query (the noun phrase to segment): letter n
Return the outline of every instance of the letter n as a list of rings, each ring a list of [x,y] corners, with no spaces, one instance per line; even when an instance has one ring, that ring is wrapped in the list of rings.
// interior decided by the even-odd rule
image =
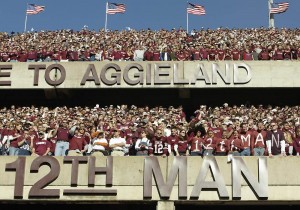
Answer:
[[[243,176],[247,183],[258,199],[265,200],[269,199],[268,198],[268,177],[267,162],[267,158],[265,157],[259,157],[258,170],[258,177],[260,178],[256,182],[256,178],[251,174],[244,161],[242,157],[232,157],[232,198],[237,200],[242,198],[241,197],[241,178],[240,174],[242,173]]]

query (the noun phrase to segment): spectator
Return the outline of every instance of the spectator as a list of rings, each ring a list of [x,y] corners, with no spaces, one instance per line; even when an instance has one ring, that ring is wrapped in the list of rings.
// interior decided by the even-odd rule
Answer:
[[[190,155],[189,150],[188,143],[189,145],[189,139],[186,131],[185,130],[181,130],[179,134],[178,146],[178,150],[177,151],[176,156],[188,156]]]
[[[113,136],[110,140],[109,142],[109,146],[112,150],[111,152],[111,156],[123,156],[125,155],[125,151],[124,151],[126,143],[126,140],[120,136],[120,131],[117,129],[113,129]]]
[[[174,126],[171,130],[171,135],[167,137],[168,145],[168,152],[169,156],[175,156],[178,152],[178,140],[179,142],[178,132],[176,128]]]
[[[136,153],[137,156],[147,156],[149,155],[149,151],[148,151],[149,149],[150,141],[147,137],[146,135],[146,131],[144,130],[142,130],[140,134],[140,138],[137,140],[135,145]]]
[[[214,133],[212,129],[209,129],[207,133],[207,135],[204,140],[204,149],[203,156],[213,156],[213,155],[215,148],[217,140],[217,139],[214,135]]]
[[[283,132],[279,130],[278,131],[278,126],[276,122],[271,122],[271,130],[267,132],[266,140],[266,144],[268,151],[269,157],[281,155],[284,156],[286,155],[285,150],[285,144],[286,144]]]
[[[145,51],[142,46],[143,45],[139,45],[137,49],[134,51],[133,60],[136,61],[143,61],[144,59],[144,55]]]
[[[84,135],[85,131],[83,127],[76,127],[74,136],[69,140],[69,143],[68,156],[81,156],[86,152],[87,148],[88,147],[84,147],[87,145],[86,139],[85,141]]]
[[[29,130],[27,129],[25,129],[22,136],[21,136],[17,139],[18,147],[19,147],[18,154],[20,156],[30,156],[34,141],[33,142],[34,138],[33,134],[31,137],[29,134]]]
[[[48,140],[47,141],[47,137],[43,131],[39,130],[38,133],[38,140],[33,143],[32,154],[32,156],[47,156],[50,151],[50,146],[51,146]]]
[[[163,133],[161,129],[157,129],[153,138],[151,139],[149,147],[149,155],[152,156],[159,156],[166,157],[167,155],[168,147],[167,143],[167,139],[163,136]]]
[[[69,149],[69,129],[66,118],[64,119],[61,124],[56,124],[56,128],[53,134],[53,136],[57,136],[57,140],[55,150],[55,156],[66,156],[67,149],[68,151]]]

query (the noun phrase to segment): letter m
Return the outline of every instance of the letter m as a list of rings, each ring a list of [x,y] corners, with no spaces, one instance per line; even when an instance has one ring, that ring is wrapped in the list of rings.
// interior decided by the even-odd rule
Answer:
[[[169,199],[176,179],[178,173],[178,194],[179,198],[187,198],[187,157],[174,157],[173,163],[171,167],[169,175],[166,179],[166,183],[164,180],[160,166],[157,157],[146,157],[144,167],[144,190],[143,194],[144,198],[152,198],[152,174],[156,182],[156,186],[158,190],[160,197],[165,199]],[[170,160],[171,158],[167,159]]]

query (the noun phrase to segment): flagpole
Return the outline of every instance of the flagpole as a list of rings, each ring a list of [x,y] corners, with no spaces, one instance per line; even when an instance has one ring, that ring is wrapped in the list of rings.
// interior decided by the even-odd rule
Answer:
[[[186,20],[187,18],[187,35],[189,31],[188,20],[188,13],[186,9],[187,16]],[[187,1],[187,5],[188,7],[188,3]]]
[[[105,23],[105,33],[107,29],[107,14],[108,6],[108,2],[106,2],[106,9],[105,14],[106,12]]]
[[[271,10],[273,2],[273,0],[269,0],[269,28],[275,28],[274,14],[271,14]]]
[[[27,12],[28,4],[27,2],[27,6],[25,14],[26,13],[25,19],[24,32],[25,33],[26,32],[27,24]]]

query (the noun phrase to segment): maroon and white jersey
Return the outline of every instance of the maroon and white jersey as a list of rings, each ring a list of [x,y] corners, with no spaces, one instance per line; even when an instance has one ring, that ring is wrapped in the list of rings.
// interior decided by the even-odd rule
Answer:
[[[155,137],[153,137],[150,142],[149,149],[149,154],[159,155],[157,156],[165,154],[166,155],[168,150],[168,146],[167,139],[164,137],[159,137],[161,138]]]
[[[282,153],[281,152],[285,151],[285,147],[284,148],[283,144],[285,145],[285,138],[283,132],[279,130],[275,131],[269,131],[267,132],[266,141],[269,142],[269,146],[268,150],[269,154],[270,152],[274,155],[278,155]]]
[[[227,152],[229,150],[230,144],[229,146],[230,141],[226,139],[223,139],[219,138],[218,140],[217,138],[215,150],[216,153],[220,153]]]
[[[200,152],[203,150],[204,140],[203,138],[193,137],[190,141],[189,143],[191,148],[189,149],[193,152],[201,151]]]
[[[267,132],[263,130],[259,132],[257,131],[255,131],[252,133],[253,135],[251,146],[254,148],[265,148],[266,134]]]

